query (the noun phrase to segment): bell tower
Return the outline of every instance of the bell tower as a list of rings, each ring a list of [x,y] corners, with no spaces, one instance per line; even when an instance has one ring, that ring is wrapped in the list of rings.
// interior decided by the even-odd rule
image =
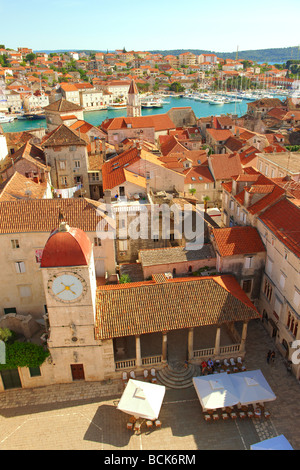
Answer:
[[[85,232],[77,228],[70,228],[66,222],[61,222],[59,228],[52,232],[45,245],[42,256],[41,265],[49,322],[49,332],[48,345],[55,368],[55,381],[66,382],[81,378],[93,377],[94,362],[101,363],[101,353],[100,342],[95,340],[94,329],[95,318],[96,292],[97,288],[92,244]]]
[[[134,81],[132,79],[128,93],[127,106],[127,117],[137,117],[141,116],[141,106],[139,94],[138,90]]]

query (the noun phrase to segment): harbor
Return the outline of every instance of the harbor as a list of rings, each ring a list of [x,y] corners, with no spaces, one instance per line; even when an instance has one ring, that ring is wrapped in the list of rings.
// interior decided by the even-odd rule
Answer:
[[[197,118],[223,114],[234,114],[240,117],[244,115],[247,111],[247,104],[251,101],[265,97],[276,97],[282,100],[286,100],[288,93],[278,89],[276,93],[268,91],[268,92],[261,91],[256,93],[251,93],[244,91],[228,93],[223,92],[211,93],[192,93],[172,95],[170,94],[155,94],[155,106],[142,106],[142,116],[166,113],[170,108],[187,107],[191,107]],[[46,120],[39,116],[39,119],[17,119],[17,115],[11,115],[15,119],[11,122],[6,122],[0,123],[4,132],[17,132],[46,127]],[[126,115],[126,105],[119,108],[115,107],[101,110],[84,112],[84,119],[89,123],[95,126],[99,126],[104,120],[116,117],[120,117]],[[147,95],[141,95],[141,100],[145,103],[147,99]],[[151,97],[150,103],[154,102]]]

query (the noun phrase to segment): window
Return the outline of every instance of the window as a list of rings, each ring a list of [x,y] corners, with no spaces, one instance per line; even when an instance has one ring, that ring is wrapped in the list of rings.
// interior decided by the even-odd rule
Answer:
[[[70,146],[69,149],[70,153],[72,151],[76,151],[76,148],[78,147],[74,146]]]
[[[75,166],[75,168],[80,168],[80,161],[79,160],[75,160],[74,162]]]
[[[272,287],[268,280],[266,278],[265,280],[264,289],[264,293],[270,303],[272,296]]]
[[[19,240],[18,239],[14,239],[12,240],[11,241],[11,245],[13,249],[16,249],[20,247],[19,242]]]
[[[276,296],[275,299],[274,310],[277,315],[280,316],[280,315],[282,308],[282,303]]]
[[[127,249],[127,240],[119,240],[119,250],[122,251],[126,251]]]
[[[279,284],[280,283],[281,288],[284,288],[285,284],[286,276],[282,271],[280,274]]]
[[[22,261],[18,261],[20,262],[15,262],[15,266],[17,274],[18,273],[24,273],[25,271],[25,263]]]
[[[295,288],[294,296],[293,301],[293,302],[296,307],[299,307],[300,305],[300,290],[299,292],[297,288]]]
[[[158,242],[159,240],[159,235],[155,234],[153,236],[153,242]]]
[[[5,316],[7,314],[16,314],[17,312],[16,308],[12,307],[10,308],[4,308],[4,312]]]
[[[60,169],[65,169],[66,167],[65,161],[60,161],[59,164]]]
[[[94,239],[94,246],[98,246],[98,247],[102,245],[101,239],[97,237],[95,238]]]
[[[252,265],[252,257],[246,257],[245,260],[245,268],[247,269],[251,267]]]
[[[19,292],[20,297],[22,298],[31,297],[32,293],[31,292],[31,286],[27,285],[29,286],[18,286]]]
[[[273,261],[268,257],[267,256],[266,271],[269,275],[270,274],[272,273],[273,263]]]
[[[30,377],[34,377],[41,376],[41,372],[40,367],[29,367],[29,369]]]
[[[61,184],[63,185],[67,185],[67,177],[66,176],[62,176],[61,179]]]
[[[242,287],[244,291],[244,292],[249,293],[251,292],[252,282],[251,278],[250,280],[244,280],[242,286]]]

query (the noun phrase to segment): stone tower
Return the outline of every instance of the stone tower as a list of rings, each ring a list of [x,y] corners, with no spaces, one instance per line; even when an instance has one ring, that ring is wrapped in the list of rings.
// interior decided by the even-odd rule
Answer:
[[[141,106],[139,94],[138,90],[134,81],[132,79],[128,93],[127,104],[127,117],[136,117],[141,116]]]
[[[48,346],[55,368],[54,373],[56,382],[62,383],[80,379],[93,380],[103,380],[103,366],[102,349],[99,341],[95,340],[94,329],[96,293],[96,279],[92,245],[86,234],[81,229],[68,227],[66,223],[62,222],[58,230],[53,231],[44,248],[41,264],[46,300],[49,318],[49,331]]]

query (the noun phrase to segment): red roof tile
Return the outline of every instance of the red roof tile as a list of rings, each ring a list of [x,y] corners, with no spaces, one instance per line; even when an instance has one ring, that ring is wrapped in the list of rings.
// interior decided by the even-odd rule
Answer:
[[[261,252],[265,252],[265,248],[263,244],[259,234],[256,228],[249,226],[243,227],[237,227],[213,229],[212,231],[220,256],[225,257],[229,256],[249,254]]]
[[[300,257],[300,208],[295,205],[287,199],[283,199],[266,210],[259,218],[276,236],[279,240],[297,256]]]
[[[234,277],[229,275],[198,278],[181,278],[168,280],[164,279],[132,283],[120,285],[114,285],[99,287],[97,291],[96,310],[96,324],[95,331],[97,339],[105,339],[172,330],[200,326],[220,324],[235,321],[247,321],[254,318],[258,318],[259,314]]]

